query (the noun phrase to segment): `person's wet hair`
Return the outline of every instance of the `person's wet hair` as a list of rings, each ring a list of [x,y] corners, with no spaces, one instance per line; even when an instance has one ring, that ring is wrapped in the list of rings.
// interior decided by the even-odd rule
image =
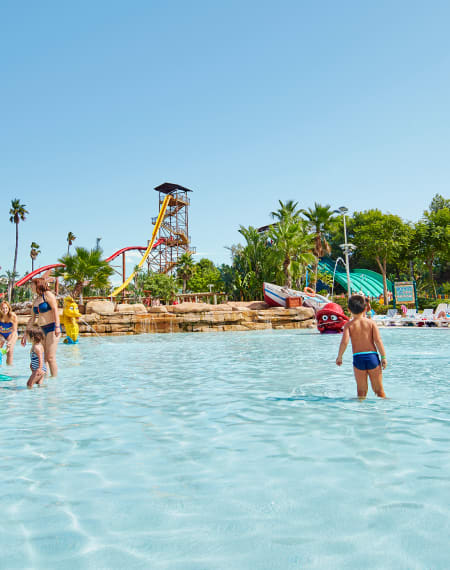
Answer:
[[[348,303],[348,307],[352,314],[361,314],[366,308],[366,300],[364,296],[360,295],[352,295],[349,299]]]
[[[40,327],[36,325],[32,325],[32,326],[27,327],[26,332],[32,342],[37,343],[43,343],[45,336],[41,328]]]
[[[50,290],[47,283],[46,279],[42,278],[36,278],[32,280],[32,281],[36,288],[37,295],[41,295],[46,292]]]

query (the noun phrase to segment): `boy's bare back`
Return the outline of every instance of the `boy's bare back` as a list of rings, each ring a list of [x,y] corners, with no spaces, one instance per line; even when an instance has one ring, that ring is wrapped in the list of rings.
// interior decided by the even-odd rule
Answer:
[[[345,324],[345,328],[346,326],[351,340],[353,353],[375,351],[377,350],[375,336],[379,336],[378,328],[374,322],[368,319],[358,318],[360,319],[354,319]]]

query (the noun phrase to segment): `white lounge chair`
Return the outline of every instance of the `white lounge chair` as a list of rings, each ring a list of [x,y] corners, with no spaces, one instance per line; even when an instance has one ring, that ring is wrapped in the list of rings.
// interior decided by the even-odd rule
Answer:
[[[418,313],[416,309],[408,309],[405,316],[402,319],[402,324],[409,326],[417,324],[419,317]]]
[[[398,314],[396,309],[388,309],[387,314],[385,315],[376,315],[372,318],[378,325],[393,326],[398,325],[402,318],[400,314]]]
[[[450,305],[444,303],[440,303],[437,307],[435,311],[434,316],[435,321],[438,326],[448,326],[450,322]]]
[[[425,324],[428,326],[436,326],[437,323],[435,322],[434,313],[433,309],[424,309],[422,313],[419,316],[419,323]]]
[[[397,309],[388,309],[386,317],[387,317],[387,325],[390,326],[395,326],[401,323],[402,317],[397,311]]]

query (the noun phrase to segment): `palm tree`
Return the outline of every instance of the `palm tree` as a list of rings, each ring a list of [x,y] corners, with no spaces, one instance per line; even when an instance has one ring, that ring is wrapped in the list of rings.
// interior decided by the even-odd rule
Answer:
[[[279,222],[287,219],[292,220],[297,219],[302,212],[302,210],[298,208],[298,202],[294,202],[293,200],[289,200],[285,203],[279,200],[280,207],[278,210],[271,212],[271,217],[278,220]]]
[[[29,212],[25,209],[25,205],[21,204],[19,199],[15,199],[11,201],[11,207],[9,212],[10,216],[10,222],[16,224],[16,232],[15,251],[13,268],[12,273],[12,279],[9,286],[8,291],[8,299],[12,302],[14,295],[14,287],[16,271],[18,248],[18,228],[20,220],[25,222],[26,216]]]
[[[279,252],[281,261],[281,266],[284,276],[286,287],[291,288],[293,277],[297,277],[296,273],[300,270],[303,265],[307,263],[311,263],[314,259],[312,252],[314,245],[314,241],[313,236],[308,235],[306,225],[303,220],[295,220],[285,219],[275,226],[271,227],[268,233],[269,237],[273,240],[273,247]]]
[[[83,288],[88,286],[99,289],[104,289],[110,286],[109,278],[114,272],[113,268],[106,262],[102,259],[103,251],[95,249],[89,250],[82,247],[77,247],[75,255],[66,255],[57,261],[66,265],[64,267],[55,269],[55,275],[63,277],[65,282],[73,289],[73,297],[80,297],[83,291]]]
[[[30,255],[32,262],[32,271],[34,271],[34,262],[38,255],[41,252],[39,248],[40,247],[37,243],[33,241],[30,246]]]
[[[187,282],[193,275],[195,270],[194,263],[191,253],[185,253],[180,256],[177,265],[177,277],[183,281],[183,294],[186,293]]]
[[[13,280],[17,279],[19,276],[18,272],[14,273],[12,271],[6,270],[5,274],[0,275],[0,285],[6,285],[6,288],[9,295],[10,286]]]
[[[68,232],[67,238],[68,246],[67,251],[67,255],[69,255],[70,246],[72,245],[76,238],[76,237],[72,232]]]
[[[315,288],[317,283],[317,276],[319,259],[325,255],[331,253],[331,248],[326,238],[327,234],[331,228],[334,222],[333,212],[330,205],[323,206],[315,201],[313,209],[303,210],[302,213],[306,218],[309,227],[313,233],[315,242],[314,249],[314,254],[316,258],[314,266],[315,278]]]
[[[233,255],[233,268],[235,271],[235,276],[240,275],[240,282],[246,286],[245,300],[262,299],[263,281],[273,281],[276,274],[278,263],[278,254],[268,241],[268,233],[262,233],[252,226],[246,227],[240,225],[239,232],[245,239],[247,244],[232,249]],[[271,227],[276,227],[276,223]]]

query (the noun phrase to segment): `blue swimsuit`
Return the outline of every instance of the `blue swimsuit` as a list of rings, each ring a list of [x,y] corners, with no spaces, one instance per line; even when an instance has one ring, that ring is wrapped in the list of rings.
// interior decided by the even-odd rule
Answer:
[[[377,367],[380,363],[380,359],[378,353],[374,351],[368,352],[361,352],[353,354],[353,366],[360,370],[371,370]]]
[[[8,323],[0,322],[0,333],[3,337],[4,339],[8,339],[12,331],[13,323],[11,322]]]
[[[48,302],[45,301],[44,293],[43,295],[42,293],[43,302],[39,303],[39,305],[33,307],[33,310],[36,315],[45,313],[50,311],[51,307]],[[56,326],[55,322],[54,322],[41,326],[41,328],[45,334],[46,335],[51,332],[53,332],[56,330]]]

